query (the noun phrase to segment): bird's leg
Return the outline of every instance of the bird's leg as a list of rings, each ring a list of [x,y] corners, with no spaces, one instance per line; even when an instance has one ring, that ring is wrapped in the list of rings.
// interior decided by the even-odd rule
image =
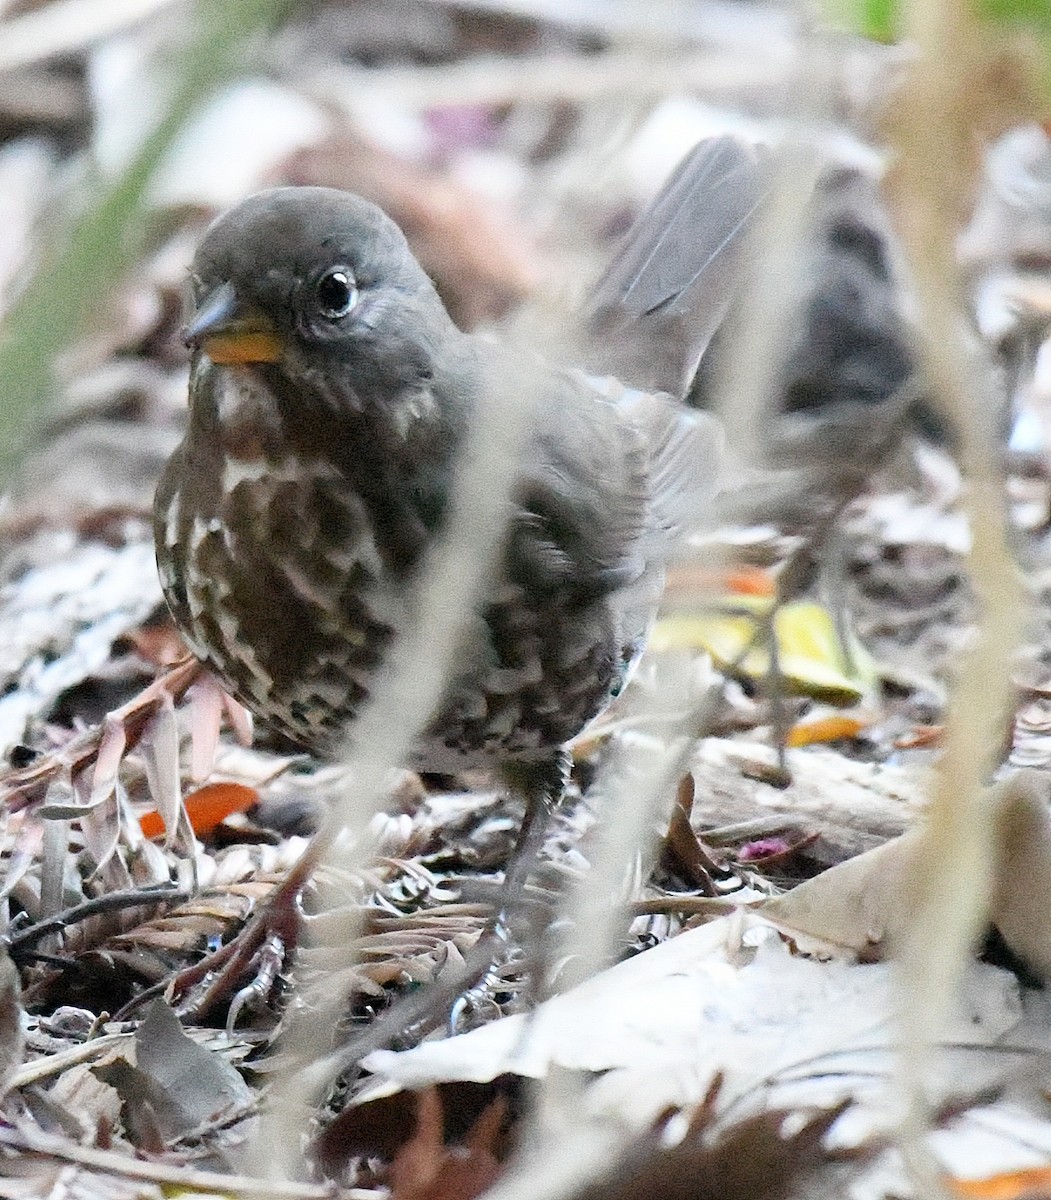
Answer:
[[[564,749],[559,749],[552,757],[537,763],[517,764],[505,769],[505,777],[510,786],[523,794],[526,802],[525,814],[503,880],[497,921],[505,919],[520,897],[523,888],[537,861],[551,817],[563,798],[569,780],[570,754]]]
[[[453,1032],[467,1014],[482,1006],[491,991],[504,985],[493,977],[492,967],[507,946],[510,921],[521,902],[523,890],[539,855],[550,818],[565,793],[571,756],[562,748],[541,763],[519,765],[504,773],[509,784],[525,792],[526,812],[506,869],[494,913],[458,969],[445,971],[429,985],[403,997],[346,1042],[333,1056],[333,1074],[351,1069],[370,1052],[387,1047],[409,1034],[420,1036],[447,1022]]]
[[[568,751],[561,749],[550,758],[539,762],[514,764],[505,769],[505,778],[510,786],[524,795],[526,804],[523,820],[504,874],[495,911],[486,932],[497,947],[510,945],[512,927],[529,877],[537,863],[552,815],[564,796],[569,777],[570,757]],[[483,978],[459,996],[449,1012],[449,1030],[454,1033],[463,1025],[466,1017],[484,1005],[492,991],[500,988],[501,982],[494,971],[498,955],[494,954]],[[536,966],[529,971],[528,990],[534,991],[538,972]]]
[[[540,852],[550,817],[565,792],[570,761],[568,752],[561,750],[542,763],[519,765],[505,773],[509,782],[526,795],[525,815],[503,879],[494,913],[460,969],[449,973],[440,981],[395,1005],[352,1043],[363,1054],[392,1042],[410,1031],[427,1030],[443,1023],[452,1009],[460,1017],[478,1006],[500,984],[491,971],[510,939],[510,927],[528,878]],[[174,988],[176,996],[209,978],[205,992],[193,1004],[194,1014],[205,1012],[230,999],[247,972],[251,973],[266,939],[277,932],[283,952],[296,946],[299,928],[299,897],[333,837],[331,829],[321,828],[284,881],[236,938],[178,976]],[[233,998],[234,1017],[241,1006],[241,991]],[[253,991],[251,983],[243,992]]]
[[[862,477],[850,476],[849,487],[845,482],[836,501],[823,513],[798,547],[789,554],[778,572],[775,595],[769,611],[757,617],[754,635],[742,649],[733,665],[739,665],[757,645],[766,651],[769,665],[765,681],[765,691],[778,761],[775,774],[769,780],[777,786],[787,787],[792,781],[787,758],[787,748],[792,719],[787,701],[788,687],[782,667],[776,620],[780,610],[803,594],[816,578],[827,577],[829,553],[835,553],[838,522],[844,510],[857,497],[863,481]],[[833,621],[850,665],[848,627],[844,600],[845,588],[840,586],[834,593],[839,598],[832,603]]]

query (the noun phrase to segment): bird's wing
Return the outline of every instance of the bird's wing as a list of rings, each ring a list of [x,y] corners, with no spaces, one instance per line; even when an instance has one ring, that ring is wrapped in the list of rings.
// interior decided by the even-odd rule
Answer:
[[[707,498],[714,490],[722,444],[721,428],[715,418],[688,410],[666,396],[638,392],[610,380],[597,380],[574,371],[553,372],[517,485],[509,546],[512,575],[533,587],[578,590],[583,594],[601,594],[633,582],[653,562],[666,558],[675,536],[698,525]]]
[[[710,414],[688,409],[664,395],[635,392],[625,397],[620,405],[642,433],[649,452],[649,485],[653,515],[664,545],[704,526],[708,518],[708,502],[719,484],[725,439],[722,424]]]
[[[587,596],[606,593],[639,576],[645,567],[645,537],[651,521],[648,448],[631,421],[626,419],[615,404],[600,397],[580,373],[552,370],[539,402],[534,431],[518,471],[509,540],[509,569],[514,579],[532,590],[571,590]]]

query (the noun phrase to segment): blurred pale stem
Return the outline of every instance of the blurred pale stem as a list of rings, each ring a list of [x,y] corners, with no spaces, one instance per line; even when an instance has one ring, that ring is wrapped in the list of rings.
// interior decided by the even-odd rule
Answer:
[[[616,957],[629,923],[627,880],[632,879],[632,867],[641,861],[643,879],[652,868],[657,816],[665,815],[675,796],[676,786],[706,722],[714,684],[699,681],[693,664],[669,663],[655,690],[638,702],[627,720],[647,732],[620,739],[588,795],[601,807],[601,825],[590,849],[590,868],[571,892],[564,907],[563,938],[548,958],[567,964],[559,981],[562,990],[577,985],[608,966]],[[536,1084],[535,1104],[517,1170],[508,1171],[488,1195],[487,1200],[552,1200],[573,1194],[583,1183],[608,1169],[611,1154],[617,1151],[603,1131],[579,1120],[588,1079],[583,1072],[559,1070],[554,1064]],[[531,1020],[524,1036],[545,1039],[543,1008]],[[552,1155],[552,1144],[568,1135],[568,1142]]]
[[[832,119],[834,101],[838,93],[838,69],[831,45],[808,27],[802,31],[791,75],[785,82],[784,110],[792,120],[778,146],[768,202],[753,236],[757,249],[751,257],[760,266],[752,272],[745,294],[736,307],[735,336],[717,385],[716,408],[726,428],[728,443],[741,463],[754,464],[763,457],[762,439],[776,408],[779,380],[789,339],[798,316],[801,294],[799,283],[804,267],[803,252],[810,219],[810,203],[823,163],[813,144]]]
[[[413,743],[439,703],[504,529],[521,448],[531,426],[536,396],[528,358],[524,357],[518,379],[491,379],[470,427],[453,493],[448,531],[427,562],[416,596],[414,619],[398,632],[383,683],[353,725],[353,750],[348,746],[346,760],[355,767],[354,777],[326,817],[321,867],[332,866],[334,876],[363,869],[371,848],[363,838],[349,845],[336,839],[341,829],[363,830],[386,802],[393,770],[411,761]],[[287,1064],[271,1086],[271,1103],[262,1115],[248,1160],[263,1177],[278,1179],[296,1175],[318,1095],[330,1083],[342,1060],[333,1050],[333,1032],[342,1020],[347,998],[341,985],[318,997],[308,1011],[292,1005],[280,1051]],[[319,894],[320,910],[337,907],[342,898]],[[332,969],[333,980],[349,977],[353,954],[348,945],[347,970]]]
[[[991,881],[991,825],[981,789],[1002,741],[1003,722],[1010,710],[1010,665],[1019,634],[1021,607],[1015,568],[1005,538],[1004,502],[989,369],[965,326],[963,290],[954,255],[954,242],[981,165],[974,123],[981,106],[981,33],[965,0],[914,0],[908,7],[911,32],[920,50],[907,91],[900,99],[895,131],[898,153],[896,214],[910,262],[917,297],[926,376],[941,406],[954,425],[966,487],[964,504],[972,535],[969,568],[982,620],[972,650],[962,658],[946,729],[945,748],[928,816],[915,884],[914,918],[898,950],[904,1005],[899,1080],[904,1099],[902,1146],[920,1195],[947,1196],[925,1138],[929,1117],[925,1086],[934,1047],[956,1003],[962,975],[986,915]]]
[[[718,382],[717,411],[726,429],[728,443],[740,461],[753,465],[763,458],[762,437],[769,424],[777,398],[779,378],[791,330],[799,309],[798,282],[802,265],[800,252],[808,221],[808,206],[820,169],[820,158],[799,139],[780,148],[774,173],[771,200],[753,237],[760,250],[753,256],[762,268],[755,271],[742,303],[738,307],[734,341]]]
[[[744,298],[727,367],[719,383],[718,406],[732,447],[744,462],[757,457],[756,434],[766,422],[798,300],[799,251],[806,228],[808,203],[821,163],[808,142],[818,125],[829,116],[833,97],[831,63],[825,47],[815,38],[805,38],[800,45],[784,107],[797,119],[780,153],[769,206],[754,236],[758,249],[753,258],[763,265]],[[624,744],[595,791],[609,790],[609,804],[603,803],[603,832],[594,846],[592,868],[569,901],[566,940],[554,954],[560,959],[570,955],[574,983],[605,967],[627,923],[623,900],[623,883],[628,865],[652,839],[646,837],[656,806],[673,797],[676,778],[704,720],[703,709],[673,720],[669,696],[663,694],[638,716],[648,730],[650,717],[660,715],[666,742],[661,759],[655,764],[644,751]],[[538,1084],[538,1102],[518,1160],[488,1195],[487,1200],[559,1200],[574,1193],[583,1182],[606,1173],[622,1147],[610,1143],[609,1131],[598,1122],[580,1119],[586,1107],[583,1078],[554,1068]],[[693,737],[682,736],[689,725]]]

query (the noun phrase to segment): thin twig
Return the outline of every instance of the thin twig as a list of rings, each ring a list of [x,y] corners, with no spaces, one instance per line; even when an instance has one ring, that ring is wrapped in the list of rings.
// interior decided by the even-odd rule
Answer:
[[[190,893],[170,884],[162,884],[102,895],[68,908],[12,936],[0,939],[0,945],[6,946],[7,952],[14,958],[53,933],[60,932],[79,922],[100,914],[138,907],[146,907],[169,902],[180,902],[189,898]]]
[[[0,1145],[29,1154],[71,1162],[119,1177],[144,1180],[160,1184],[171,1184],[188,1191],[250,1197],[254,1200],[380,1200],[387,1195],[386,1191],[355,1188],[339,1189],[334,1186],[291,1182],[278,1182],[242,1175],[198,1170],[186,1165],[142,1161],[118,1152],[80,1145],[60,1136],[43,1133],[27,1125],[18,1127],[0,1126]]]

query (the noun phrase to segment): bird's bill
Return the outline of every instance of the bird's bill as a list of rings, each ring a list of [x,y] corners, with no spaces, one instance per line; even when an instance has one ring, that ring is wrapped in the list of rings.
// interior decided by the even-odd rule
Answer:
[[[283,342],[272,322],[262,314],[243,311],[232,285],[226,282],[205,296],[184,332],[185,344],[200,347],[213,362],[222,365],[236,365],[278,362],[282,356]]]
[[[246,329],[205,336],[200,342],[201,347],[211,360],[219,365],[236,364],[271,363],[281,360],[282,342],[275,334],[256,330]]]

